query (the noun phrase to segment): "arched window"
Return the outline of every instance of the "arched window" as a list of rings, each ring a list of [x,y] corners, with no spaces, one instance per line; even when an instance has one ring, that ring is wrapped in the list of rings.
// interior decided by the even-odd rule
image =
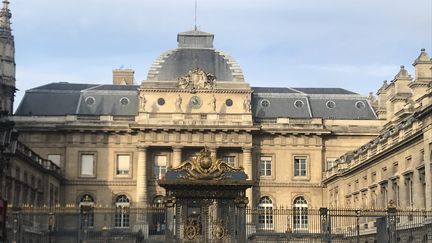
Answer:
[[[258,208],[258,221],[260,229],[272,229],[273,227],[273,204],[271,199],[267,196],[264,196],[266,197],[262,197],[259,201]]]
[[[307,230],[308,226],[308,208],[307,201],[303,198],[305,197],[299,196],[301,197],[297,197],[294,201],[293,214],[294,230],[300,230],[298,231]]]
[[[81,228],[86,228],[95,226],[94,225],[94,199],[91,195],[87,194],[85,194],[81,197],[79,206],[80,208],[80,224]]]
[[[127,196],[125,195],[120,195],[116,197],[115,206],[116,210],[115,217],[115,227],[129,227],[129,216],[130,202]]]
[[[165,216],[164,201],[164,197],[160,195],[158,195],[154,197],[153,202],[154,207],[152,211],[151,218],[150,232],[148,232],[152,235],[161,235],[165,234],[166,223]]]

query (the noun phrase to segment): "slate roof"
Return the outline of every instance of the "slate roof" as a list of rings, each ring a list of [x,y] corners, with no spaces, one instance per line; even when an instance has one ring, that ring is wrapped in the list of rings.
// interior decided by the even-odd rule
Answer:
[[[85,115],[135,116],[138,112],[138,85],[107,85],[60,83],[51,83],[27,91],[15,114],[19,116],[35,115],[40,116]],[[311,118],[316,117],[330,119],[373,119],[377,118],[366,97],[347,90],[335,88],[297,88],[275,87],[253,87],[252,102],[252,113],[254,117],[259,119],[285,117],[290,118]],[[329,107],[329,103],[334,102],[334,106]]]
[[[80,98],[80,92],[46,92],[42,91],[38,92],[29,92],[27,91],[20,104],[15,114],[25,116],[29,115],[40,116],[55,116],[71,114],[76,114],[76,107]]]
[[[341,88],[293,88],[293,89],[301,92],[307,94],[358,94]]]
[[[376,119],[377,117],[367,99],[367,98],[356,93],[340,88],[287,88],[265,87],[253,87],[252,104],[252,108],[253,116],[260,119],[284,117],[293,118],[314,118],[337,119]]]
[[[186,75],[189,70],[198,67],[207,72],[214,74],[217,80],[229,81],[233,81],[233,74],[227,59],[213,49],[193,49],[179,48],[172,52],[171,54],[164,58],[163,62],[158,69],[158,73],[153,80],[164,81],[171,80],[175,80],[179,77]]]
[[[166,51],[156,58],[149,70],[147,77],[147,80],[156,81],[169,81],[176,80],[180,77],[186,75],[188,71],[198,67],[206,72],[213,74],[216,78],[216,81],[244,81],[244,76],[239,64],[230,56],[224,52],[215,50],[213,46],[214,35],[212,34],[195,29],[193,30],[179,33],[177,37],[178,48]]]
[[[82,84],[68,83],[61,82],[59,83],[53,83],[41,86],[27,91],[15,114],[25,116],[31,115],[40,116],[84,115],[106,115],[129,116],[133,116],[137,114],[138,100],[138,91],[139,86],[113,85]],[[89,102],[86,101],[89,97]],[[123,98],[123,104],[121,101]]]
[[[251,88],[254,92],[261,93],[298,93],[298,92],[290,88],[280,87],[251,87]]]
[[[48,84],[38,87],[32,89],[26,92],[33,91],[45,90],[48,91],[80,91],[89,88],[99,86],[96,84],[91,84],[71,83],[63,82],[60,82],[56,83],[52,83]]]

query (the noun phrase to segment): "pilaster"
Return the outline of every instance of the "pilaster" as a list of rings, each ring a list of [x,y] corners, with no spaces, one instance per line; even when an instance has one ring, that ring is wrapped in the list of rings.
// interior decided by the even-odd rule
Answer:
[[[137,177],[136,182],[137,180],[136,191],[136,198],[138,205],[143,206],[147,205],[147,147],[145,146],[140,146],[142,145],[138,146],[138,151],[137,172]]]
[[[432,135],[432,130],[430,130],[424,133],[424,153],[425,173],[425,186],[426,206],[426,210],[432,210],[432,181],[431,152],[432,147],[430,139],[429,139]]]
[[[181,162],[182,156],[182,151],[183,147],[181,146],[175,146],[177,147],[172,147],[173,153],[172,167],[174,167],[174,168],[180,165],[182,161]]]
[[[426,205],[425,204],[425,191],[422,178],[421,171],[418,170],[417,169],[413,175],[413,181],[412,179],[413,187],[413,193],[412,191],[414,203],[414,208],[423,209],[424,209]]]
[[[248,177],[248,179],[253,181],[254,180],[252,164],[252,149],[248,147],[244,147],[246,148],[243,148],[243,166],[244,170]],[[250,208],[253,204],[253,187],[251,188],[246,190],[246,195],[249,201],[248,205]]]

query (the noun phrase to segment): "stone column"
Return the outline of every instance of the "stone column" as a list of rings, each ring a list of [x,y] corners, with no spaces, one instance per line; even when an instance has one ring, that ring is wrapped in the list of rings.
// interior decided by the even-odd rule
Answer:
[[[143,146],[138,146],[138,153],[137,172],[137,176],[136,183],[137,181],[136,190],[136,196],[137,204],[140,206],[146,206],[147,204],[147,158],[146,160],[147,154],[147,147]]]
[[[145,238],[149,237],[148,236],[148,232],[147,213],[145,208],[148,202],[147,197],[147,147],[139,145],[138,148],[138,152],[137,171],[136,176],[137,174],[136,183],[137,181],[136,190],[136,196],[137,206],[142,208],[142,213],[137,213],[137,222],[134,227],[134,231],[139,231],[140,229]]]
[[[424,136],[424,154],[425,174],[425,186],[426,206],[426,210],[432,210],[432,182],[431,153],[431,147],[432,147],[430,143],[431,142],[428,138],[432,137],[432,130],[428,130],[430,131],[425,132],[423,136]]]
[[[414,208],[420,209],[424,209],[426,205],[425,204],[425,192],[423,184],[423,179],[421,174],[422,172],[418,170],[416,170],[413,175],[412,184],[413,182],[413,193],[412,191],[413,199],[414,199],[413,202]]]
[[[243,166],[244,170],[248,177],[248,180],[254,180],[252,161],[252,152],[251,148],[243,148]],[[253,204],[253,188],[247,189],[246,194],[246,195],[249,201],[248,205],[250,208]]]
[[[182,148],[184,147],[178,146],[172,148],[173,152],[173,154],[172,167],[176,167],[180,165],[182,161],[181,162],[182,158]]]

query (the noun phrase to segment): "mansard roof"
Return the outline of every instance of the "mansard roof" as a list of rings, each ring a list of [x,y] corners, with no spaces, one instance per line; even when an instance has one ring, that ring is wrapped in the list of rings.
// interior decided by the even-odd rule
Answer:
[[[88,115],[134,116],[138,114],[138,85],[109,85],[62,83],[53,83],[34,88],[27,91],[16,112],[17,116],[27,116],[32,115],[43,116]],[[344,89],[336,88],[299,88],[277,87],[252,87],[252,113],[254,118],[261,119],[285,117],[290,118],[314,118],[337,119],[376,119],[376,116],[366,97]]]
[[[359,119],[364,120],[377,118],[373,110],[366,97],[360,95],[356,93],[340,88],[288,88],[266,87],[252,87],[253,92],[252,99],[252,109],[254,117],[263,119],[268,118],[277,118],[281,117],[296,118],[313,118],[336,119]]]

